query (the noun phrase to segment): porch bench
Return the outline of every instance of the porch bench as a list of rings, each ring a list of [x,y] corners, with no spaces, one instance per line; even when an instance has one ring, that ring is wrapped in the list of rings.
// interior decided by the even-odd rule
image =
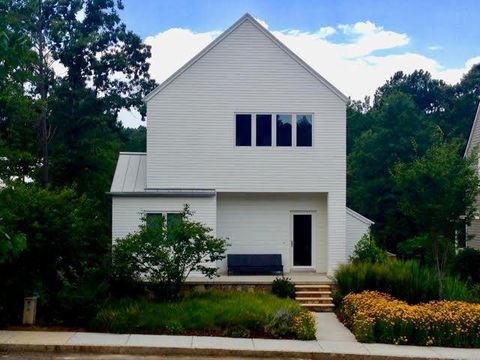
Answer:
[[[227,262],[228,274],[266,274],[283,273],[282,259],[281,254],[227,254]]]

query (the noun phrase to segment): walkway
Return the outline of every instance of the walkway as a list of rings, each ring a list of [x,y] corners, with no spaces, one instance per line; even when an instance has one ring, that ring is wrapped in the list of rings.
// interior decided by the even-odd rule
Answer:
[[[382,344],[362,344],[357,342],[349,331],[338,321],[333,313],[316,313],[317,325],[317,340],[309,341],[261,339],[226,338],[216,337],[152,335],[89,333],[81,332],[2,331],[0,331],[0,352],[37,352],[110,354],[210,356],[224,358],[232,356],[243,357],[321,359],[336,357],[354,360],[368,358],[389,360],[398,359],[461,359],[476,360],[480,359],[480,349],[468,349],[390,345]]]

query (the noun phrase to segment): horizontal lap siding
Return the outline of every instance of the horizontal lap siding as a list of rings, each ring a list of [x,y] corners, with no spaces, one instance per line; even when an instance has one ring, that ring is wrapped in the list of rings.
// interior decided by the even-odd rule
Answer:
[[[216,197],[197,198],[177,197],[154,197],[150,198],[144,197],[113,197],[112,212],[112,239],[114,240],[125,236],[130,233],[136,232],[141,222],[141,218],[145,212],[177,212],[183,209],[184,204],[189,204],[194,212],[194,218],[212,228],[214,233],[216,229]]]
[[[218,236],[229,238],[230,246],[227,253],[254,254],[281,254],[285,272],[289,272],[291,263],[291,211],[315,211],[316,270],[323,273],[327,272],[327,207],[325,194],[227,194],[219,193],[217,197],[218,214],[217,231]],[[222,262],[221,267],[222,271],[226,271],[226,262]]]
[[[287,192],[313,192],[341,191],[345,184],[345,104],[334,94],[251,24],[248,20],[238,28],[196,63],[148,102],[147,188],[214,188],[218,191]],[[234,146],[234,112],[305,112],[314,113],[314,148],[239,148]]]
[[[358,219],[350,214],[346,213],[346,232],[347,252],[347,256],[352,256],[356,243],[361,239],[364,234],[368,233],[370,225],[363,222]]]

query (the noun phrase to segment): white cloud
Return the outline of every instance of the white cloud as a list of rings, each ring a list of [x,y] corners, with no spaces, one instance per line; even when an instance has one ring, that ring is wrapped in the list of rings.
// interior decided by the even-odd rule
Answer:
[[[433,51],[441,50],[442,48],[442,46],[436,45],[431,45],[433,46],[428,46],[427,49]]]
[[[266,21],[263,20],[259,18],[255,18],[255,20],[261,24],[261,25],[267,29],[269,28],[269,27]]]
[[[397,71],[401,70],[409,74],[417,69],[423,69],[430,72],[434,78],[442,79],[448,83],[456,83],[475,64],[480,62],[480,56],[469,59],[460,68],[446,68],[434,59],[422,54],[405,51],[401,48],[409,44],[411,38],[406,34],[388,30],[370,21],[323,27],[314,32],[307,32],[291,29],[273,31],[274,35],[344,93],[354,99],[363,99],[366,95],[370,95]],[[222,32],[218,31],[195,33],[188,29],[172,28],[153,36],[147,37],[145,42],[152,46],[151,75],[159,82],[164,80],[194,56]],[[385,54],[385,50],[395,50],[395,54]],[[262,21],[262,25],[268,28],[268,24]],[[382,50],[381,55],[376,52]],[[332,39],[333,34],[337,35]]]

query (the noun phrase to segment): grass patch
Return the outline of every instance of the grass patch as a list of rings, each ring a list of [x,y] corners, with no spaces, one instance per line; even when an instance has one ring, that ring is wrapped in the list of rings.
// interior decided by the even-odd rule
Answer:
[[[312,316],[291,299],[282,299],[268,293],[260,292],[219,291],[212,290],[200,293],[192,292],[179,301],[161,303],[146,299],[127,299],[113,300],[100,309],[91,323],[93,330],[120,333],[179,334],[209,335],[241,337],[273,337],[284,338],[311,339],[315,337],[315,327],[312,321],[305,321],[305,317]],[[278,322],[280,316],[282,320]]]
[[[409,261],[394,260],[381,263],[357,262],[346,264],[339,267],[335,274],[335,279],[337,291],[336,298],[337,305],[345,295],[352,293],[359,293],[366,290],[372,290],[390,294],[396,298],[412,304],[440,299],[438,288],[438,282],[436,272],[432,269],[421,265],[415,261]],[[446,276],[444,279],[444,287],[443,300],[476,301],[475,296],[470,292],[466,283],[454,277]]]

